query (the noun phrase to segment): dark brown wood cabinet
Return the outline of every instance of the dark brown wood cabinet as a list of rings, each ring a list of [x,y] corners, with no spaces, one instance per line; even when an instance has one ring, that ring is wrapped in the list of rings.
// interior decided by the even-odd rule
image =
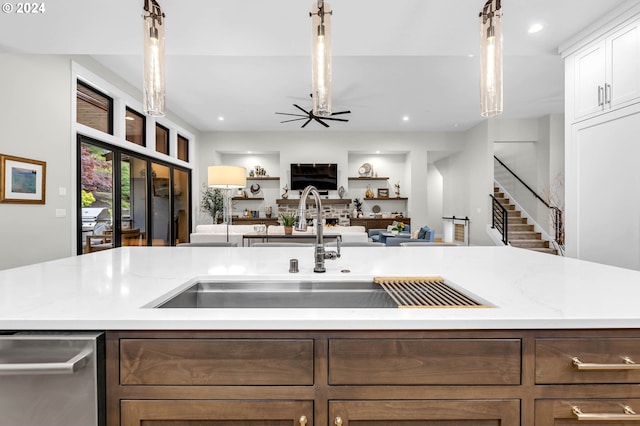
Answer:
[[[227,401],[205,400],[126,400],[121,402],[122,426],[228,426],[232,425],[255,426],[313,426],[313,401]]]
[[[385,229],[395,221],[402,222],[409,225],[411,224],[411,219],[407,217],[402,218],[350,218],[350,226],[364,226],[367,232],[370,229]]]
[[[107,332],[107,426],[228,426],[236,424],[255,426],[333,425],[372,426],[514,425],[543,426],[578,424],[640,424],[640,378],[635,363],[640,356],[640,330],[501,330],[379,331],[130,331]]]
[[[376,426],[384,424],[386,426],[432,426],[453,425],[516,425],[520,423],[520,400],[467,400],[463,401],[451,400],[377,400],[375,401],[329,401],[329,408],[330,425],[338,426]]]

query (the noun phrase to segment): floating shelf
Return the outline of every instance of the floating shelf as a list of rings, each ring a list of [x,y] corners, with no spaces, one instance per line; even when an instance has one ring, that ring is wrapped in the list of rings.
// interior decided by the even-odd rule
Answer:
[[[379,200],[386,201],[404,201],[409,199],[406,197],[378,197],[368,198],[364,197],[363,200],[374,200],[381,201]]]
[[[348,180],[363,180],[376,181],[380,181],[389,180],[389,177],[348,177]]]
[[[264,200],[264,197],[233,197],[232,200],[235,201],[251,201],[258,200],[256,201],[263,200]]]
[[[275,180],[280,180],[280,178],[279,177],[275,177],[266,176],[262,177],[247,177],[247,180],[260,180],[264,181]]]
[[[322,204],[327,205],[344,204],[346,205],[351,204],[352,200],[350,199],[322,199]],[[298,199],[277,199],[275,204],[282,205],[298,205],[300,200]],[[308,199],[306,204],[311,204],[315,205],[315,199]]]

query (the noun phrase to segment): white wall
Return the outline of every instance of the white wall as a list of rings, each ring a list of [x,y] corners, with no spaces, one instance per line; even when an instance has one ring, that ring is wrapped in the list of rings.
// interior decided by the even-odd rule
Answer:
[[[400,182],[401,197],[408,197],[409,201],[367,201],[364,205],[365,212],[370,212],[373,205],[378,204],[383,211],[403,210],[407,212],[414,227],[430,223],[427,201],[427,150],[452,151],[464,149],[464,133],[359,133],[337,132],[271,132],[267,133],[246,132],[210,133],[201,135],[199,146],[199,173],[194,178],[194,185],[200,185],[206,181],[206,168],[220,160],[231,160],[230,154],[238,155],[237,164],[247,164],[240,158],[250,151],[255,152],[266,151],[279,153],[279,171],[266,170],[272,175],[278,175],[281,179],[278,186],[289,184],[289,168],[291,163],[302,162],[329,162],[338,164],[338,186],[343,186],[347,191],[347,198],[362,198],[366,187],[362,182],[349,181],[348,177],[358,176],[358,168],[365,162],[372,163],[379,176],[389,176],[389,182],[371,182],[372,189],[386,185],[390,190],[390,196],[394,196],[394,184]],[[298,194],[290,193],[290,198],[297,198]],[[338,197],[333,190],[329,196]],[[379,149],[382,154],[374,154]]]
[[[0,91],[2,98],[0,105],[0,126],[2,133],[0,140],[0,152],[4,154],[38,160],[46,162],[45,205],[13,204],[0,204],[0,269],[3,269],[70,256],[72,244],[72,227],[70,218],[73,209],[71,179],[71,99],[70,58],[62,56],[51,56],[0,54]],[[57,209],[64,211],[65,217],[56,217]],[[66,195],[59,195],[60,190],[66,191]]]

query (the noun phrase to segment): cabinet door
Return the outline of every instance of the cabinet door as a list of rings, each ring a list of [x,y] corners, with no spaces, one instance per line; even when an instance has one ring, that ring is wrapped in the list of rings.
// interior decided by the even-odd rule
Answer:
[[[605,74],[605,43],[601,42],[589,47],[576,55],[574,59],[574,119],[579,119],[584,118],[602,111],[604,106]]]
[[[640,415],[633,413],[640,413],[640,400],[608,400],[589,399],[585,400],[538,400],[535,404],[535,426],[575,425],[584,424],[613,426],[620,425],[640,425]]]
[[[462,401],[448,400],[381,400],[379,401],[329,401],[329,424],[337,426],[419,426],[464,425],[483,426],[481,425],[495,425],[511,426],[520,424],[520,400],[466,400]]]
[[[313,426],[313,403],[309,401],[247,401],[193,400],[123,400],[121,404],[121,426],[230,426],[234,425],[251,426]]]
[[[626,26],[607,39],[607,78],[606,97],[607,107],[616,108],[637,101],[640,97],[640,21],[635,22]]]

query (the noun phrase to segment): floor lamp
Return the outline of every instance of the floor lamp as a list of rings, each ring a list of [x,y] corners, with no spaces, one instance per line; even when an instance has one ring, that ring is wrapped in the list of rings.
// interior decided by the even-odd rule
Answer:
[[[229,242],[229,226],[232,221],[232,201],[231,190],[246,187],[246,168],[239,166],[231,166],[221,165],[217,166],[208,166],[208,187],[223,189],[225,194],[224,220],[227,226],[226,233],[226,241]]]

